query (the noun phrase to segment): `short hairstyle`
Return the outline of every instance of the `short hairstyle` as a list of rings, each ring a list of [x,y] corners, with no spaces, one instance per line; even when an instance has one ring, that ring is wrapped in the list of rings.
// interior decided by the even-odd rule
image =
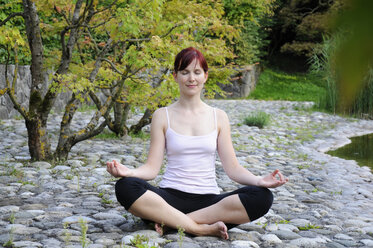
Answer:
[[[208,69],[208,65],[203,55],[200,51],[193,47],[189,47],[182,50],[176,55],[174,65],[174,72],[177,73],[177,72],[185,69],[188,65],[192,63],[195,58],[199,63],[204,72],[207,73]]]

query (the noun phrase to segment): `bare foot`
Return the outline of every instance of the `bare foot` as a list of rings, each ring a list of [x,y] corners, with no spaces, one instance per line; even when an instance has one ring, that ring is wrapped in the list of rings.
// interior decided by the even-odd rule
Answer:
[[[212,226],[212,230],[211,235],[215,236],[220,237],[226,240],[229,239],[228,230],[226,226],[222,221],[219,221],[215,223],[210,225],[211,228]]]
[[[170,228],[162,224],[156,223],[155,223],[154,227],[156,232],[158,232],[162,237],[168,230],[169,232]]]
[[[159,233],[162,237],[163,235],[163,228],[161,224],[157,223],[155,223],[154,227],[156,232]]]
[[[222,238],[226,240],[229,239],[228,230],[225,224],[221,221],[220,221],[213,224],[202,224],[201,227],[203,226],[204,231],[195,233],[191,233],[198,236],[202,235],[212,236],[216,236]],[[161,235],[162,237],[169,229],[169,227],[157,223],[154,224],[155,231]]]

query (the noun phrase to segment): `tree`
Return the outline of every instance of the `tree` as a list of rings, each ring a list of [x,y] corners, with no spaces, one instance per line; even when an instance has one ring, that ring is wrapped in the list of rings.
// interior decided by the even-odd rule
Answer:
[[[114,130],[123,135],[128,129],[125,124],[127,118],[126,113],[135,107],[142,107],[147,109],[141,122],[134,130],[147,122],[155,108],[166,104],[175,98],[176,85],[172,83],[171,67],[174,56],[180,49],[189,46],[196,46],[204,52],[211,66],[210,79],[206,89],[206,95],[210,96],[221,89],[213,83],[226,79],[230,71],[223,68],[227,59],[233,58],[233,53],[225,46],[225,40],[231,40],[237,35],[236,30],[221,18],[224,12],[221,3],[214,1],[145,1],[135,0],[131,1],[117,0],[108,1],[86,0],[68,1],[64,0],[40,1],[23,0],[7,2],[8,6],[22,11],[13,12],[0,22],[1,31],[5,34],[0,40],[0,44],[7,54],[6,64],[13,63],[18,66],[18,54],[30,54],[32,82],[28,109],[23,108],[18,102],[13,88],[17,82],[15,69],[12,82],[6,73],[7,87],[1,90],[1,94],[8,94],[15,107],[25,120],[31,160],[67,159],[69,151],[75,144],[98,134],[108,125],[110,129]],[[56,150],[52,153],[47,128],[47,121],[56,97],[63,91],[71,92],[71,96],[66,105],[61,123],[59,138]],[[83,101],[93,101],[97,109],[86,126],[79,130],[71,130],[71,123],[75,113]],[[47,92],[43,94],[40,86],[48,83],[44,76],[46,69],[53,70]],[[11,25],[14,18],[22,19],[25,30],[19,26]],[[114,116],[110,116],[110,110],[114,107]],[[107,93],[105,98],[100,97],[101,92]]]
[[[328,22],[330,16],[340,0],[276,0],[277,7],[275,11],[275,18],[274,18],[270,36],[271,42],[268,47],[268,60],[272,63],[281,67],[281,65],[297,67],[296,70],[304,70],[308,69],[308,60],[316,52],[320,51],[323,40],[323,36],[327,34],[330,30],[330,26]]]
[[[229,23],[238,29],[241,35],[235,39],[233,43],[230,44],[234,49],[236,57],[234,61],[239,64],[252,64],[260,61],[264,55],[264,49],[268,44],[269,29],[274,12],[274,7],[275,0],[263,0],[259,1],[245,0],[224,0],[223,3],[224,4],[225,16],[228,19]]]

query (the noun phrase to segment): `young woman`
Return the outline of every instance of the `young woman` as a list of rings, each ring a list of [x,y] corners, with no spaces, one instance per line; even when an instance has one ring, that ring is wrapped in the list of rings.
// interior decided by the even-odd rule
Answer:
[[[168,107],[159,109],[153,115],[151,127],[151,140],[148,158],[145,164],[135,169],[130,169],[116,161],[107,162],[107,172],[116,177],[122,177],[116,184],[115,188],[118,201],[131,213],[141,218],[155,222],[157,231],[162,234],[162,225],[174,228],[183,228],[186,232],[196,235],[209,235],[228,239],[228,227],[252,221],[266,214],[272,204],[273,198],[270,188],[281,186],[288,181],[278,170],[264,177],[255,176],[239,164],[232,145],[229,120],[225,112],[208,105],[201,100],[201,92],[208,77],[208,66],[204,57],[197,49],[191,47],[183,50],[175,57],[173,77],[179,85],[180,97],[177,101]],[[215,156],[217,151],[225,171],[231,179],[246,186],[232,192],[220,194],[215,177]],[[145,181],[156,177],[161,167],[165,150],[168,158],[168,164],[159,187],[153,187]]]

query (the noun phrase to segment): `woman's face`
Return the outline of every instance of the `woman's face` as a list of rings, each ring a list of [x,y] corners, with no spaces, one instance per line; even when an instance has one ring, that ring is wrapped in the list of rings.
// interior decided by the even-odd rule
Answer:
[[[208,73],[205,73],[201,66],[200,65],[199,61],[195,59],[183,70],[177,71],[179,72],[173,74],[176,82],[179,84],[180,89],[180,93],[183,94],[184,93],[188,95],[198,93],[200,93],[208,77]]]

